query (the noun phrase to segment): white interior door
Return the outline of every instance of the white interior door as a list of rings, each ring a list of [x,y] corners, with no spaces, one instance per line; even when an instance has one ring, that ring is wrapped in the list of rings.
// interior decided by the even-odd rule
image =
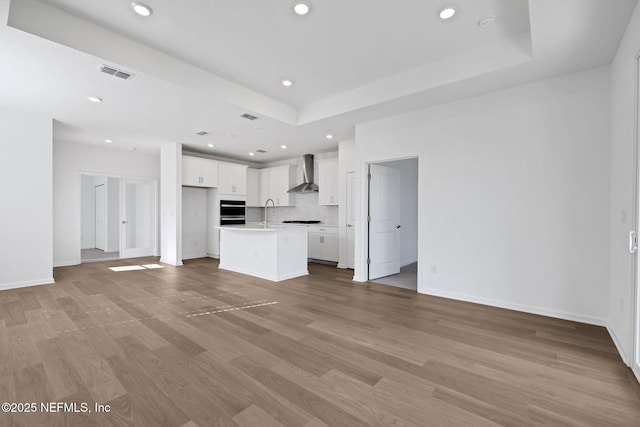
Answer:
[[[398,170],[390,167],[372,163],[369,167],[370,178],[369,183],[369,269],[368,279],[370,280],[399,273],[400,269],[399,232],[400,227],[399,220],[399,208],[400,182]]]
[[[105,185],[99,185],[94,187],[95,215],[95,249],[106,250],[107,234],[107,197]]]
[[[120,258],[128,258],[148,256],[154,256],[157,238],[156,221],[156,193],[155,182],[150,180],[121,179],[120,199],[121,213],[120,217],[121,223]]]
[[[346,227],[347,255],[346,267],[350,269],[355,269],[355,187],[356,180],[354,171],[346,174]]]

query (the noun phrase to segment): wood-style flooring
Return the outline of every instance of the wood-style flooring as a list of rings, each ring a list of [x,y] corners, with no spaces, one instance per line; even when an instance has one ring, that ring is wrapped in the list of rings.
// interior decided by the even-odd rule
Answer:
[[[0,402],[37,403],[37,413],[0,413],[0,426],[304,426],[530,426],[640,426],[640,392],[630,370],[623,365],[605,328],[423,295],[397,288],[351,282],[352,272],[311,263],[309,276],[278,283],[274,283],[218,269],[216,259],[189,260],[183,267],[113,272],[109,266],[158,262],[153,258],[87,264],[55,269],[56,284],[0,292]],[[42,413],[40,404],[53,402],[60,412]],[[95,413],[95,403],[109,405],[110,412]],[[54,402],[68,402],[67,412]]]

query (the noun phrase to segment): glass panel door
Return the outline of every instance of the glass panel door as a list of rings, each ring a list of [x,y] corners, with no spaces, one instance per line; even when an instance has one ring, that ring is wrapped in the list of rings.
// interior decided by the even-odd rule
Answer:
[[[122,179],[121,186],[121,258],[127,258],[149,256],[155,255],[156,237],[156,193],[155,182],[150,180],[142,180]]]

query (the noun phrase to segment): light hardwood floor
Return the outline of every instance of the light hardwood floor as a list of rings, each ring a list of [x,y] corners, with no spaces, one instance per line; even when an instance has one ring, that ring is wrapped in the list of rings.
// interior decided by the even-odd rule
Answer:
[[[351,272],[313,263],[308,277],[274,283],[218,269],[215,259],[188,260],[184,267],[113,272],[108,266],[156,262],[156,258],[86,264],[55,269],[56,285],[0,292],[0,401],[22,403],[65,402],[110,404],[110,413],[0,413],[0,426],[281,426],[470,426],[503,425],[640,426],[640,389],[620,358],[604,328],[428,296],[382,285],[352,283]]]

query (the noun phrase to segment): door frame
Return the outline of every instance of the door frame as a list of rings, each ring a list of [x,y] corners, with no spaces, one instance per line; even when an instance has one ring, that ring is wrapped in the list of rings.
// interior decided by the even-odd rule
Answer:
[[[159,256],[159,237],[160,233],[159,226],[159,204],[158,179],[154,177],[138,176],[123,175],[116,173],[108,173],[89,170],[78,170],[76,177],[76,202],[78,218],[82,218],[82,175],[122,179],[147,180],[153,182],[153,192],[154,202],[153,206],[154,214],[153,220],[155,225],[153,228],[154,234],[153,251],[155,256]],[[79,220],[76,226],[76,232],[78,237],[77,242],[77,257],[79,263],[81,259],[81,242],[80,238],[82,230],[81,227],[81,221]],[[119,232],[121,236],[121,218],[119,218]]]
[[[367,159],[356,162],[356,183],[355,206],[357,223],[355,233],[355,267],[353,280],[357,282],[368,282],[368,267],[367,262],[369,243],[368,222],[367,218],[369,209],[368,176],[369,165],[409,159],[417,159],[418,165],[418,219],[417,228],[418,240],[417,257],[418,261],[417,270],[417,277],[418,281],[416,292],[421,293],[427,293],[427,287],[423,279],[424,273],[423,256],[425,252],[424,241],[421,237],[424,232],[423,223],[421,219],[425,210],[423,193],[424,159],[424,153],[419,152],[408,152],[398,156]]]
[[[343,259],[345,260],[344,268],[351,268],[355,269],[355,263],[356,265],[355,257],[356,237],[355,232],[357,217],[356,203],[357,187],[357,173],[353,170],[349,170],[344,173],[345,177],[345,205],[344,214],[345,220],[344,225],[345,241],[343,246],[346,255]],[[352,253],[349,249],[349,235],[351,231],[353,235],[353,265],[350,266],[350,260]],[[349,227],[349,210],[353,210],[353,224]],[[350,190],[351,180],[353,178],[353,186]]]
[[[639,165],[640,161],[639,157],[640,131],[640,52],[635,56],[634,91],[635,96],[634,105],[634,121],[633,168],[634,178],[633,182],[631,224],[635,228],[636,236],[640,228],[640,219],[638,214],[640,199],[640,176]],[[637,379],[640,383],[640,278],[638,273],[640,270],[640,257],[636,251],[632,264],[632,299],[631,303],[633,306],[631,311],[633,324],[632,329],[633,336],[630,366]]]

